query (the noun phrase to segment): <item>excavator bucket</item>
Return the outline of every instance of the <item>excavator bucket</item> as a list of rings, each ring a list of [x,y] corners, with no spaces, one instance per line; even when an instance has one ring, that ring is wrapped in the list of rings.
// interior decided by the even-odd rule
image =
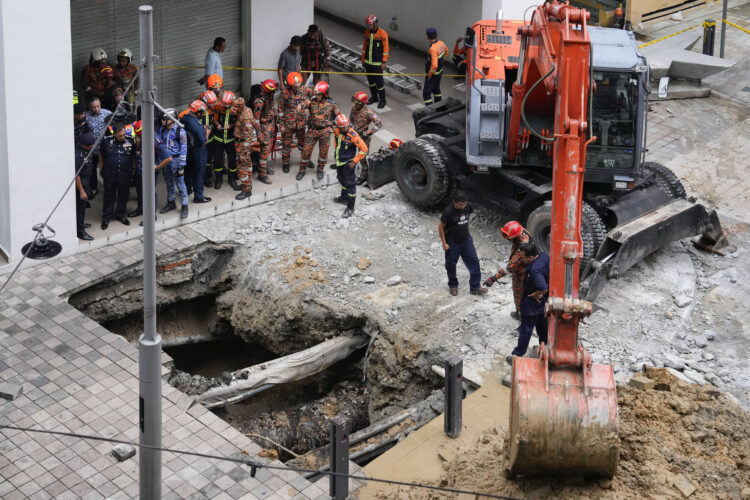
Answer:
[[[612,478],[616,470],[619,456],[618,423],[616,389],[612,366],[593,363],[587,368],[564,368],[550,366],[544,355],[541,359],[514,357],[512,371],[509,458],[506,474],[512,477],[521,476],[556,475]]]

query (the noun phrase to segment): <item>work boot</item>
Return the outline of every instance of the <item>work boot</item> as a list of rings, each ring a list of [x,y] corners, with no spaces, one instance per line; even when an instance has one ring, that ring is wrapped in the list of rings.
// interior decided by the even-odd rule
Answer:
[[[246,198],[249,198],[251,195],[252,194],[250,190],[246,191],[242,190],[239,194],[238,193],[235,197],[236,200],[242,200]]]
[[[297,181],[301,180],[305,175],[305,170],[300,170],[296,175],[296,177],[295,177]]]
[[[343,204],[347,204],[348,202],[348,201],[345,196],[341,195],[339,196],[334,198],[333,201],[336,203]]]
[[[479,287],[481,288],[471,289],[470,292],[473,295],[485,295],[488,293],[488,289],[487,288],[483,288]]]
[[[160,211],[161,214],[165,214],[171,211],[176,209],[176,204],[174,200],[170,201],[168,201],[168,202]]]
[[[386,101],[384,97],[378,101],[378,103],[377,108],[380,109],[384,108],[386,105]]]
[[[290,169],[290,165],[288,164],[283,164],[282,167],[283,172],[285,173],[289,173]]]
[[[354,208],[352,207],[347,206],[347,207],[343,213],[342,216],[344,218],[348,218],[352,216],[354,212]]]
[[[212,177],[206,177],[204,180],[204,187],[213,187],[213,181]]]
[[[458,294],[458,289],[456,288],[450,288],[449,291],[450,295],[453,296],[457,296]]]
[[[378,102],[378,97],[375,95],[374,95],[370,97],[367,102],[368,105],[374,104]]]
[[[318,170],[316,175],[318,180],[322,180],[324,176],[324,171],[322,170]]]
[[[214,188],[218,190],[219,189],[221,188],[223,181],[223,175],[219,174],[217,174],[214,183]]]
[[[234,173],[230,172],[228,175],[228,183],[232,189],[236,191],[240,191],[242,189],[240,185],[238,184],[237,179],[237,174],[235,171]]]
[[[259,182],[266,184],[272,184],[272,182],[269,178],[268,175],[262,175],[264,176],[259,176]]]
[[[184,219],[188,217],[188,207],[187,205],[183,205],[181,208],[180,217],[182,219]]]

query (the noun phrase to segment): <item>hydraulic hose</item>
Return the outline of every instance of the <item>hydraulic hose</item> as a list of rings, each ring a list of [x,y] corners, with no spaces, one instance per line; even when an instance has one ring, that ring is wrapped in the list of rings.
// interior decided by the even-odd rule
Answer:
[[[521,118],[524,125],[533,135],[544,141],[553,142],[557,139],[553,137],[546,137],[535,131],[528,122],[525,113],[525,108],[526,102],[528,98],[539,84],[543,82],[555,69],[555,66],[552,62],[550,70],[534,83],[524,97],[521,104]]]

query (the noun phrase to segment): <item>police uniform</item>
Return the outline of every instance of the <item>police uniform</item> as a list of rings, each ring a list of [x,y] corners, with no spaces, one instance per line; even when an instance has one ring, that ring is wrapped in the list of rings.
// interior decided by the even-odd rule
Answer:
[[[334,138],[336,146],[335,151],[335,159],[337,170],[337,178],[341,186],[341,194],[337,201],[342,202],[346,201],[347,209],[353,210],[356,198],[356,176],[354,167],[360,161],[365,158],[368,149],[364,142],[353,128],[349,127],[348,131],[344,132],[339,128],[335,126],[334,131]]]
[[[167,187],[167,198],[168,204],[175,202],[176,191],[179,191],[181,204],[185,208],[188,204],[188,197],[187,190],[184,179],[184,170],[186,165],[187,153],[187,133],[175,125],[170,129],[163,126],[159,129],[159,137],[169,152],[173,159],[164,169],[164,175]]]
[[[117,141],[114,136],[109,136],[102,141],[99,153],[102,158],[101,176],[103,180],[104,192],[102,220],[104,225],[113,217],[126,220],[126,206],[128,199],[130,182],[135,166],[135,145],[132,139],[126,136],[122,142]]]

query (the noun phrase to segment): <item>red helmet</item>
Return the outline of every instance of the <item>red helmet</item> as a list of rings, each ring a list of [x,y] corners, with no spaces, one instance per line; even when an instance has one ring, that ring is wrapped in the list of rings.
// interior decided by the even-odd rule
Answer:
[[[225,108],[229,108],[235,100],[236,98],[234,92],[230,91],[225,91],[222,96],[221,99],[221,105],[225,107]]]
[[[193,101],[192,101],[189,107],[191,112],[193,113],[197,113],[203,111],[207,111],[207,105],[201,100],[197,99]]]
[[[207,80],[207,87],[210,89],[221,89],[223,86],[223,81],[221,77],[217,74],[210,74]]]
[[[367,95],[365,92],[359,91],[353,95],[353,100],[361,102],[365,104],[367,103],[368,99]]]
[[[290,87],[291,86],[303,83],[302,82],[302,75],[298,72],[290,72],[287,77],[287,83]]]
[[[141,135],[142,131],[142,122],[143,121],[139,120],[133,123],[133,129],[136,135]]]
[[[396,138],[393,138],[389,144],[389,148],[394,151],[398,149],[403,143],[404,142],[400,139]]]
[[[338,114],[335,119],[336,126],[340,128],[344,128],[348,126],[349,126],[349,120],[346,116],[342,114]]]
[[[374,24],[378,22],[378,18],[373,14],[366,16],[366,22],[365,20],[366,25]]]
[[[100,72],[105,78],[109,78],[114,76],[114,72],[112,67],[108,66],[105,66],[101,68]]]
[[[262,88],[264,92],[273,92],[277,90],[278,86],[277,82],[276,81],[271,79],[267,79],[261,83],[261,88]]]
[[[210,90],[206,90],[200,94],[200,98],[209,108],[214,106],[218,103],[218,98],[214,92]]]
[[[315,93],[326,94],[328,93],[329,87],[328,83],[327,83],[323,81],[319,81],[319,82],[315,84],[314,89],[313,89]]]
[[[502,235],[503,233],[504,238],[508,239],[512,239],[518,237],[522,234],[523,228],[521,224],[516,221],[510,221],[504,225],[501,229]]]

